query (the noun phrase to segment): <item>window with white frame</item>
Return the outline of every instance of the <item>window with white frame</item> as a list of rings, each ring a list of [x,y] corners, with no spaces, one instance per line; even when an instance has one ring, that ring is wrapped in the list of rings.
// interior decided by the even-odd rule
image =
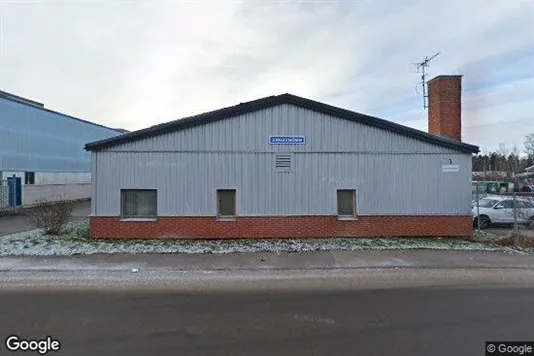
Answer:
[[[155,218],[157,215],[157,190],[150,189],[140,190],[134,190],[126,189],[121,191],[121,218]]]

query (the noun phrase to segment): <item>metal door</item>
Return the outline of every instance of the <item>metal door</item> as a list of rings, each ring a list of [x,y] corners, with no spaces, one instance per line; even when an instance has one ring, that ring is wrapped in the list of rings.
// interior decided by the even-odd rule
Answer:
[[[22,178],[18,177],[13,176],[15,177],[9,177],[7,178],[8,188],[8,204],[10,207],[14,207],[21,206],[22,204],[22,188],[21,179]]]

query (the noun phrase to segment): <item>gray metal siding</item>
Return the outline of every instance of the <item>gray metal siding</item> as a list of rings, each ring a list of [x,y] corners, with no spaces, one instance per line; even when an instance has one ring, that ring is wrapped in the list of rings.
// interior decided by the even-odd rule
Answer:
[[[98,193],[97,188],[98,176],[97,171],[98,173],[98,157],[96,153],[95,152],[91,152],[91,205],[91,215],[95,215],[95,214],[97,210],[96,203],[97,205],[97,197]]]
[[[94,209],[98,216],[117,216],[120,212],[120,189],[158,189],[158,214],[162,216],[214,216],[216,212],[216,189],[237,188],[237,212],[243,216],[274,215],[336,215],[336,189],[348,188],[357,189],[358,215],[445,215],[470,214],[471,196],[471,155],[413,139],[380,129],[332,117],[289,105],[280,106],[205,125],[116,146],[94,153],[97,170],[94,174]],[[268,145],[268,135],[306,135],[306,145],[286,146]],[[274,169],[274,155],[278,152],[294,152],[291,173],[277,173]],[[444,173],[441,166],[450,160],[461,168],[458,173]]]
[[[295,153],[293,173],[274,173],[273,168],[273,153],[174,153],[170,152],[148,153],[100,152],[94,154],[98,161],[98,171],[94,172],[94,205],[96,216],[117,216],[120,212],[120,189],[158,189],[158,214],[162,216],[214,216],[216,212],[216,189],[237,188],[237,211],[240,216],[277,215],[336,215],[336,189],[350,188],[358,191],[357,202],[359,215],[445,215],[470,214],[471,196],[471,157],[467,154],[421,154]],[[450,159],[461,168],[459,173],[442,173],[442,164],[447,164]]]
[[[380,129],[318,113],[307,109],[285,104],[213,123],[195,127],[172,133],[122,144],[108,148],[104,151],[243,151],[260,151],[325,152],[323,151],[356,152],[414,152],[437,153],[456,153],[457,151],[428,143]],[[286,146],[269,145],[268,140],[269,135],[304,135],[308,138],[306,145]]]
[[[83,146],[88,142],[120,135],[117,131],[77,120],[66,116],[9,100],[0,98],[0,171],[62,172],[90,172],[91,158],[90,153],[85,151]]]

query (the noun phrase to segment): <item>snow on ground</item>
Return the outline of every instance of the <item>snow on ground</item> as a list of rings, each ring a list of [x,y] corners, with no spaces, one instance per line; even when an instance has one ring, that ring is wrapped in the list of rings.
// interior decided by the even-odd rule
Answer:
[[[67,224],[68,233],[62,236],[43,236],[40,230],[36,230],[0,237],[0,256],[67,256],[79,254],[111,254],[128,253],[132,254],[149,253],[209,253],[220,254],[240,252],[299,252],[341,250],[387,250],[420,249],[489,251],[503,250],[503,248],[492,244],[472,242],[455,239],[430,239],[420,238],[406,239],[364,238],[310,239],[222,240],[218,241],[210,240],[124,240],[120,241],[112,240],[92,240],[87,237],[88,225],[88,220],[84,219]]]

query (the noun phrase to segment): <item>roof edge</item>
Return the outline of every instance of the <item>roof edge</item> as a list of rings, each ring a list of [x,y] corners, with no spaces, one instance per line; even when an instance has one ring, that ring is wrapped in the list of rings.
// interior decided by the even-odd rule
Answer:
[[[463,78],[463,75],[439,75],[427,81],[427,83],[444,79],[454,79]]]
[[[359,113],[327,104],[286,93],[276,96],[271,96],[208,112],[164,123],[118,136],[85,144],[85,151],[95,151],[123,143],[135,141],[141,139],[155,136],[209,123],[282,104],[290,104],[336,117],[384,129],[417,139],[467,153],[480,153],[479,147],[451,139],[435,135],[387,120]]]
[[[39,107],[44,107],[44,103],[38,102],[34,100],[19,96],[6,91],[0,90],[0,98],[4,98],[10,100],[15,101],[32,106]]]
[[[43,106],[31,105],[33,104],[23,102],[22,100],[17,100],[10,98],[6,96],[1,96],[0,94],[0,99],[2,99],[18,104],[30,107],[35,109],[44,111],[71,119],[78,121],[95,126],[96,126],[117,132],[118,133],[123,134],[120,132],[113,128],[93,122],[75,117],[74,116],[63,113],[46,108]],[[40,104],[42,103],[34,102]]]

